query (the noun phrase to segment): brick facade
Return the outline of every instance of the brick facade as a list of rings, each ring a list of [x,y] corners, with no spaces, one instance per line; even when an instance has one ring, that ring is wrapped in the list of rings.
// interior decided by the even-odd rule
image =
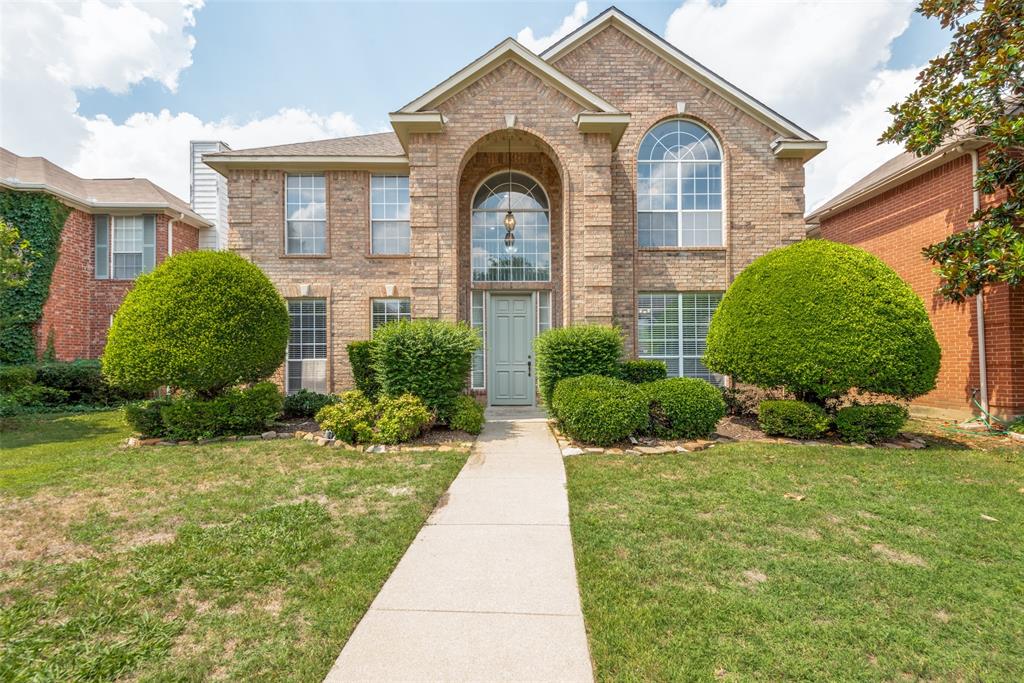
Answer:
[[[369,170],[324,170],[327,193],[327,254],[316,258],[284,255],[284,169],[228,168],[229,248],[258,264],[286,297],[312,296],[328,300],[328,384],[335,392],[353,385],[344,346],[350,341],[369,337],[371,298],[388,296],[409,297],[414,317],[468,320],[471,289],[551,289],[554,325],[589,322],[616,324],[623,330],[629,354],[636,353],[636,294],[641,291],[724,291],[737,272],[764,252],[803,238],[803,167],[799,158],[775,158],[770,145],[781,135],[675,67],[645,45],[610,25],[555,62],[553,66],[632,117],[616,149],[609,134],[581,132],[573,119],[585,109],[580,104],[515,60],[506,60],[436,105],[445,120],[442,132],[412,132],[405,141],[410,191],[411,254],[401,257],[376,257],[369,255]],[[724,154],[724,247],[639,250],[636,235],[636,157],[641,138],[658,122],[679,116],[698,121],[716,135]],[[551,201],[553,276],[550,284],[520,286],[471,283],[469,269],[469,205],[478,183],[508,163],[504,150],[511,134],[514,168],[540,180]],[[506,115],[515,115],[514,128],[509,130]]]
[[[95,278],[94,216],[79,209],[72,209],[61,233],[58,258],[53,274],[49,296],[43,308],[43,314],[35,329],[38,355],[43,356],[52,340],[56,360],[94,359],[101,357],[112,316],[132,285],[132,281]],[[173,231],[173,249],[175,253],[197,249],[199,236],[196,227],[176,221]],[[168,256],[168,217],[158,214],[156,218],[156,240],[155,259],[158,264]]]
[[[921,254],[922,248],[966,227],[973,209],[971,157],[967,153],[868,200],[821,218],[820,233],[823,238],[858,245],[875,254],[898,272],[924,301],[942,350],[942,362],[936,389],[915,401],[914,405],[923,411],[962,416],[972,414],[971,393],[980,386],[976,306],[973,299],[961,304],[948,303],[935,292],[940,284],[932,266]],[[984,309],[990,406],[996,415],[1009,416],[1024,413],[1024,290],[1000,286],[989,289],[984,298]]]

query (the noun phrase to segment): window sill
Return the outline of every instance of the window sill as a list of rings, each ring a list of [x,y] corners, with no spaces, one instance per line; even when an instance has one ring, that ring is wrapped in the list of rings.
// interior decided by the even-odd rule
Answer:
[[[659,253],[665,253],[694,252],[698,253],[705,252],[724,252],[728,250],[728,246],[723,245],[717,246],[701,246],[679,247],[638,247],[638,251],[642,252]]]
[[[287,259],[329,259],[333,257],[329,254],[289,254],[281,253],[278,258]]]
[[[368,259],[383,259],[387,260],[392,259],[409,259],[413,257],[412,253],[400,254],[385,254],[367,253],[363,256]]]

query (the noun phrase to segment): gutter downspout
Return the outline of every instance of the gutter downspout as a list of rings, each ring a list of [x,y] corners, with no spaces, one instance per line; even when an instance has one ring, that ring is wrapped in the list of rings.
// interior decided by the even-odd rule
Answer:
[[[983,290],[979,290],[975,298],[979,355],[980,400],[983,409],[987,414],[990,408],[989,401],[987,375],[987,357],[985,331],[984,304]],[[973,211],[977,212],[980,208],[980,194],[975,184],[977,177],[979,161],[977,150],[969,150],[972,172],[972,189]]]

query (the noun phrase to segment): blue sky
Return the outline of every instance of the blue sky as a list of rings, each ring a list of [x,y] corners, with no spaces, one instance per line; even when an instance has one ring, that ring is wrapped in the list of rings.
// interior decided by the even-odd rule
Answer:
[[[515,36],[535,51],[608,7],[606,2],[292,2],[83,0],[79,2],[0,2],[0,144],[22,155],[42,155],[86,177],[144,176],[186,197],[188,139],[219,138],[238,148],[387,130],[387,114],[431,88],[506,37]],[[946,46],[949,38],[934,21],[920,18],[906,0],[675,0],[617,3],[618,7],[704,64],[829,142],[829,150],[807,166],[808,207],[821,202],[899,151],[874,144],[889,120],[885,108],[911,91],[917,70]]]

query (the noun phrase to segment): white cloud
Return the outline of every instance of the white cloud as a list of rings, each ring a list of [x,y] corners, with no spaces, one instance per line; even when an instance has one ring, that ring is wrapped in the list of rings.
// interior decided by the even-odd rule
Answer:
[[[890,120],[885,108],[910,92],[918,67],[904,71],[886,71],[893,41],[907,29],[915,4],[901,0],[878,2],[837,2],[825,0],[801,0],[794,2],[747,2],[732,0],[716,5],[706,0],[689,0],[673,12],[667,24],[666,38],[686,53],[816,135],[829,141],[829,149],[807,166],[807,207],[819,204],[900,151],[895,145],[876,146],[876,140]]]
[[[271,116],[239,123],[229,119],[215,122],[204,121],[190,113],[172,114],[165,109],[157,114],[138,112],[119,125],[104,115],[86,121],[87,137],[81,148],[81,158],[71,168],[75,173],[87,177],[110,177],[143,176],[183,198],[188,198],[188,142],[193,139],[222,140],[235,148],[243,148],[345,136],[363,132],[350,115],[339,113],[324,116],[299,109],[283,109]]]
[[[523,45],[534,52],[539,53],[566,35],[583,25],[588,13],[588,6],[585,0],[575,3],[572,13],[564,17],[558,28],[550,35],[536,37],[532,27],[524,27],[517,35],[516,40]]]
[[[136,113],[119,125],[103,114],[90,119],[79,114],[75,88],[101,88],[119,94],[146,80],[158,81],[173,92],[177,89],[180,73],[191,65],[195,38],[188,33],[203,0],[135,3],[125,0],[115,4],[89,0],[79,4],[53,2],[0,3],[0,144],[21,155],[43,156],[85,177],[145,177],[186,199],[188,192],[188,140],[193,139],[221,139],[238,148],[350,135],[361,131],[348,114],[336,113],[325,116],[298,109],[283,109],[272,116],[248,121],[204,121],[190,113]]]

